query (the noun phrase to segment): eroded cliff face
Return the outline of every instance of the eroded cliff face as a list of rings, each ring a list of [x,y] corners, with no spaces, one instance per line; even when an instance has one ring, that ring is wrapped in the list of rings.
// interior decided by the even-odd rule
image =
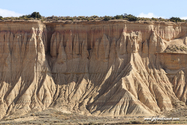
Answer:
[[[76,112],[87,115],[119,116],[120,115],[151,115],[187,104],[187,88],[185,80],[187,76],[186,72],[187,58],[187,25],[184,23],[177,24],[173,23],[151,23],[110,21],[66,23],[42,23],[38,21],[34,22],[0,22],[0,114],[0,118],[9,115],[26,113],[31,110],[42,110],[49,107],[55,108],[62,111]]]

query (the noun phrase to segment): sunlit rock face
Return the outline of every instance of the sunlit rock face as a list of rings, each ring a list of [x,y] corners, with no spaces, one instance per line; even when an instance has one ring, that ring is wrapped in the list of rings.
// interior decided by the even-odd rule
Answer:
[[[185,23],[178,24],[172,23],[154,22],[150,23],[140,22],[114,21],[105,21],[75,22],[71,23],[61,22],[48,22],[42,23],[39,21],[20,21],[10,22],[0,22],[0,117],[1,118],[8,115],[19,114],[24,114],[31,110],[43,110],[49,107],[64,111],[76,112],[80,114],[102,116],[146,115],[153,115],[157,113],[179,107],[186,104],[187,92],[186,82],[187,66],[187,27]]]

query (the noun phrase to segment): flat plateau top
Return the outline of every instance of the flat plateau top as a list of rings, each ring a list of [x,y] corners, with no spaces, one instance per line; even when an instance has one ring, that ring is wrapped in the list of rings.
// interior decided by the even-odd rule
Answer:
[[[99,20],[88,21],[84,20],[73,20],[75,21],[67,20],[63,20],[53,21],[49,21],[33,20],[0,20],[0,23],[34,23],[32,22],[37,23],[42,23],[47,24],[54,23],[58,23],[73,24],[81,23],[88,24],[99,24],[99,23],[103,24],[103,23],[105,24],[110,23],[108,24],[115,23],[125,23],[130,24],[128,23],[135,24],[158,24],[173,25],[187,25],[187,22],[176,22],[178,23],[173,22],[157,21],[135,21],[119,20],[111,20],[107,21]]]

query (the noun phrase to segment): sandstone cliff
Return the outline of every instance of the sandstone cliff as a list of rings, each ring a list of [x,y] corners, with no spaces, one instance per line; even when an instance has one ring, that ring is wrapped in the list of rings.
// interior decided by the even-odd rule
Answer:
[[[50,107],[63,111],[77,112],[82,114],[91,115],[117,116],[122,115],[150,115],[159,113],[165,110],[169,110],[187,104],[187,88],[186,84],[187,72],[186,64],[187,66],[187,24],[183,23],[174,23],[152,22],[153,23],[144,22],[110,21],[66,23],[60,22],[50,22],[42,23],[38,21],[26,22],[19,21],[15,22],[10,22],[0,22],[0,113],[0,118],[9,115],[26,113],[31,110],[41,110]]]

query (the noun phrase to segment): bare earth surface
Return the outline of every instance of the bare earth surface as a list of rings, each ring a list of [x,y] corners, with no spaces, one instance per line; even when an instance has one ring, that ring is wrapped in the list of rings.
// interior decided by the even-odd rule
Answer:
[[[41,111],[36,111],[30,112],[24,115],[18,116],[10,116],[3,118],[0,122],[0,124],[28,124],[45,125],[49,125],[68,124],[79,124],[79,125],[83,124],[87,125],[98,124],[102,125],[107,124],[114,124],[112,125],[121,124],[167,124],[187,124],[187,107],[183,107],[185,108],[176,109],[169,112],[165,112],[159,115],[153,116],[154,117],[147,116],[130,116],[110,117],[103,117],[89,116],[81,115],[74,113],[64,113],[60,111],[53,109],[48,109]],[[170,118],[179,118],[179,120],[167,121],[145,121],[144,118],[154,118],[157,117],[163,118],[161,117]]]

